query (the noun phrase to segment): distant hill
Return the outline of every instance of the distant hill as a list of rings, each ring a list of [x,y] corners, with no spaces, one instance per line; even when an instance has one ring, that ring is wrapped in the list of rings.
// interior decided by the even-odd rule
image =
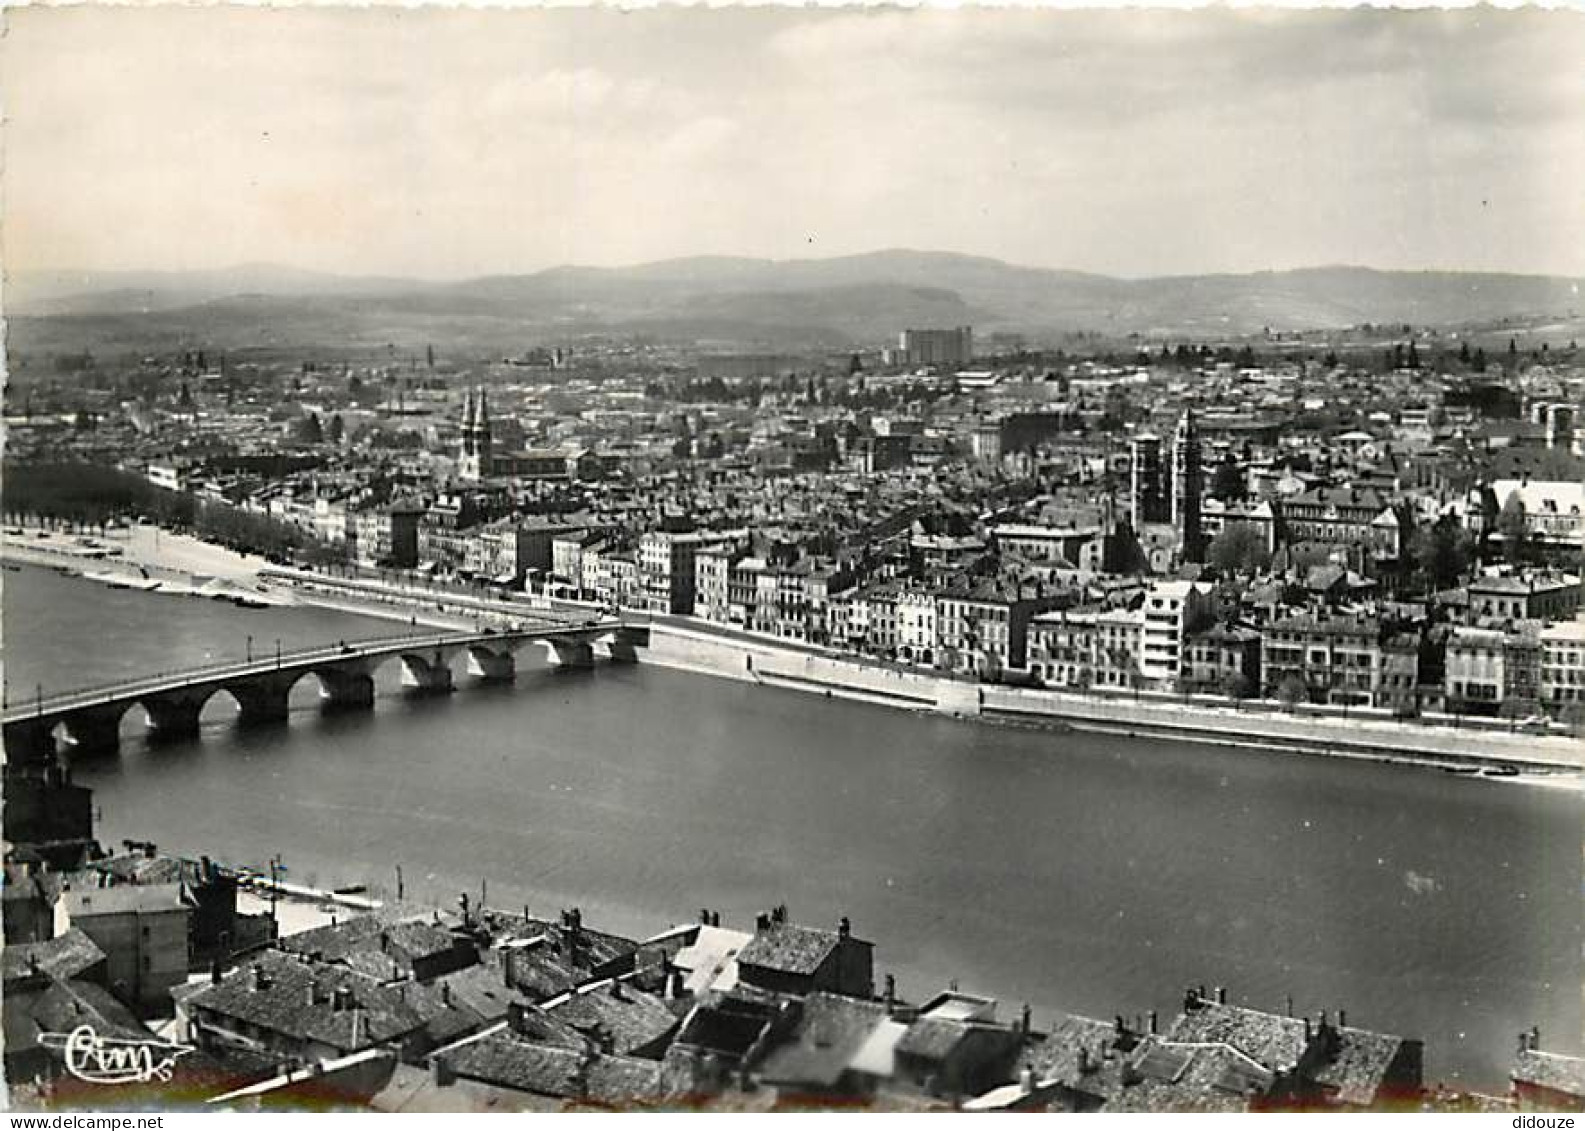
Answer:
[[[798,260],[696,257],[619,268],[561,267],[526,275],[491,276],[450,283],[379,277],[349,277],[264,265],[205,272],[15,274],[6,281],[5,300],[16,346],[23,348],[77,336],[143,345],[176,338],[226,345],[447,342],[517,344],[529,338],[642,333],[676,339],[707,337],[760,345],[842,345],[886,341],[906,326],[971,324],[982,332],[1002,329],[1041,335],[1077,330],[1208,337],[1274,330],[1317,330],[1374,322],[1434,326],[1545,318],[1578,320],[1585,311],[1580,279],[1457,272],[1400,272],[1351,267],[1128,280],[1084,273],[1015,266],[993,259],[938,252],[893,250],[837,258]]]

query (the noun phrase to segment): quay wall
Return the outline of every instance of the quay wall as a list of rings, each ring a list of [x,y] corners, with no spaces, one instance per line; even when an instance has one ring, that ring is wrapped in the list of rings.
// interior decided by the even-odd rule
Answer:
[[[1047,726],[1439,766],[1508,764],[1540,770],[1585,770],[1585,742],[1563,736],[1518,734],[1399,722],[1378,715],[1364,718],[1300,717],[1274,711],[1264,704],[1243,707],[1182,702],[1169,698],[1106,698],[1051,690],[968,682],[784,645],[738,633],[727,635],[658,619],[650,625],[650,644],[639,652],[640,661],[691,672],[911,710],[1004,723]]]

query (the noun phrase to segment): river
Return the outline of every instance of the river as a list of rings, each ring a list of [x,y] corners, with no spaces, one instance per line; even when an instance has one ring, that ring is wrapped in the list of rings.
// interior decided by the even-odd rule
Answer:
[[[922,996],[952,981],[999,998],[1008,1017],[1024,1002],[1101,1016],[1173,1011],[1186,984],[1227,985],[1229,1001],[1269,1008],[1348,1010],[1350,1024],[1424,1038],[1428,1079],[1503,1091],[1517,1032],[1538,1023],[1545,1048],[1582,1050],[1582,828],[1579,796],[1559,790],[1409,768],[1118,737],[992,727],[634,665],[562,672],[523,656],[517,683],[417,701],[396,694],[396,664],[380,670],[381,698],[372,714],[320,716],[312,679],[297,685],[288,726],[239,731],[224,695],[210,702],[199,741],[150,747],[131,711],[120,755],[79,763],[77,779],[94,787],[102,840],[151,839],[170,851],[256,865],[281,852],[295,881],[392,887],[400,864],[408,897],[452,904],[461,890],[543,914],[579,904],[591,924],[639,936],[716,908],[725,925],[751,926],[755,911],[785,902],[799,921],[830,925],[846,913],[905,995]],[[11,700],[167,668],[258,653],[405,632],[405,624],[315,609],[247,610],[204,599],[129,592],[27,566],[4,574],[4,661]]]

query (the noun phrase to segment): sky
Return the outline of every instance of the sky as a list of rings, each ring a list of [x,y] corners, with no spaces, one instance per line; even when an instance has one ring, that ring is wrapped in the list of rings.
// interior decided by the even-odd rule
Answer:
[[[3,239],[5,269],[193,269],[266,262],[344,273],[452,277],[532,271],[564,263],[615,265],[688,255],[820,257],[894,247],[957,251],[1032,265],[1132,276],[1273,269],[1343,263],[1389,268],[1450,268],[1585,275],[1585,10],[1106,11],[781,9],[535,10],[70,7],[8,9],[0,60],[4,97]]]

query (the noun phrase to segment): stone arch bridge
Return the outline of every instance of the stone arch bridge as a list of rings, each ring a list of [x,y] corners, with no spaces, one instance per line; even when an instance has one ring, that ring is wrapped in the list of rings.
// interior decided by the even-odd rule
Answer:
[[[130,679],[120,683],[6,704],[3,713],[4,745],[8,758],[23,761],[54,758],[62,741],[71,752],[98,753],[117,749],[122,718],[136,706],[144,712],[151,735],[164,739],[197,735],[203,709],[212,697],[223,692],[236,702],[242,725],[286,720],[292,688],[305,676],[316,678],[325,710],[372,709],[375,696],[374,671],[392,659],[400,664],[402,685],[412,694],[440,694],[454,690],[453,659],[464,656],[466,674],[481,682],[509,682],[515,677],[517,653],[525,646],[542,645],[556,665],[590,667],[598,651],[616,661],[632,661],[648,630],[615,620],[372,640],[270,655],[246,661]]]

